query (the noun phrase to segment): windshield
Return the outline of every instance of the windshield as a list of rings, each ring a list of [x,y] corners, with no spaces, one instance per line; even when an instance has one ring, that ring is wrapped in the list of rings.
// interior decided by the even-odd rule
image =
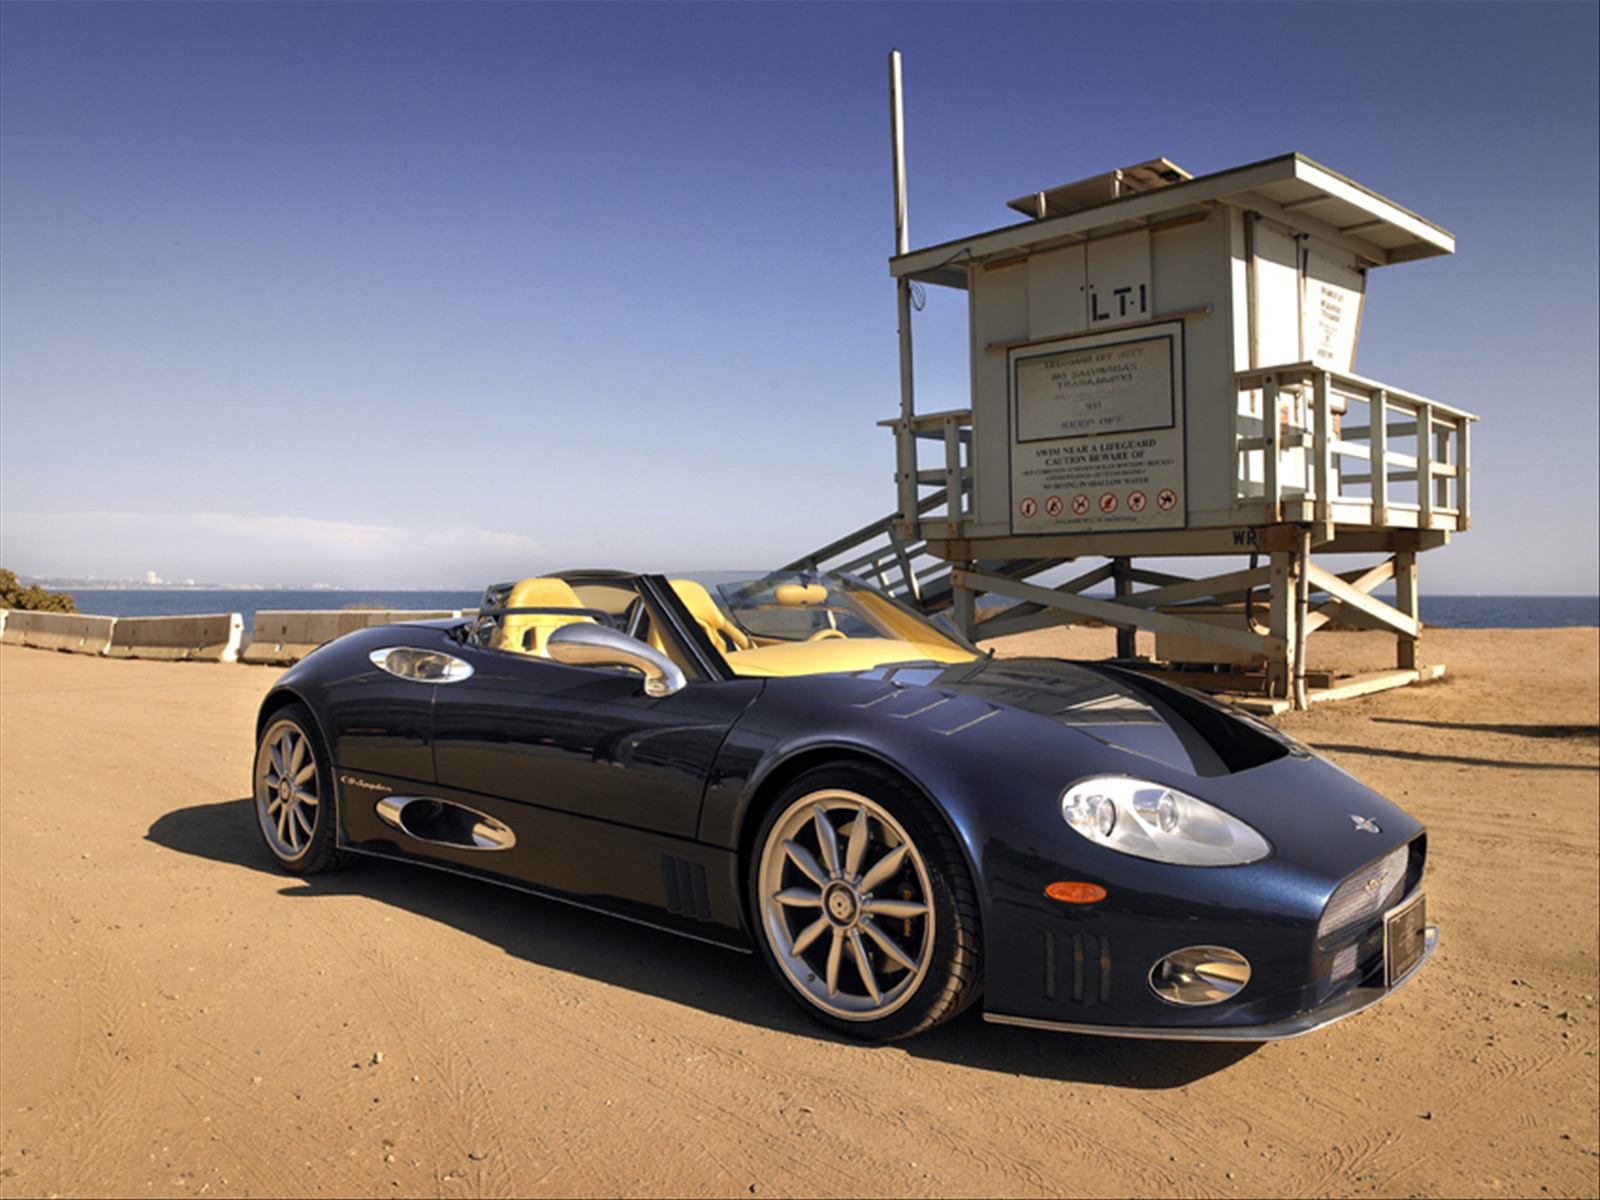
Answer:
[[[833,573],[780,571],[755,579],[715,583],[705,589],[706,601],[685,594],[698,585],[674,579],[672,585],[736,674],[747,676],[798,675],[863,670],[894,664],[968,662],[981,656],[963,638],[854,577]]]

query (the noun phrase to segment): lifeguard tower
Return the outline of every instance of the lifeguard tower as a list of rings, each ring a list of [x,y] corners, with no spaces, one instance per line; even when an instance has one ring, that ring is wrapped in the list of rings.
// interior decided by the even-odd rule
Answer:
[[[897,251],[888,264],[900,292],[901,413],[887,422],[896,442],[897,513],[801,560],[867,572],[927,611],[948,610],[967,634],[986,638],[1086,618],[1118,626],[1118,657],[1135,659],[1135,629],[1154,631],[1156,659],[1217,690],[1255,690],[1282,705],[1413,682],[1420,677],[1417,556],[1469,527],[1469,413],[1353,373],[1368,273],[1373,269],[1454,252],[1454,238],[1440,227],[1298,153],[1195,178],[1164,158],[1010,200],[1024,221],[916,251],[907,248],[897,62],[890,62],[895,130]],[[913,287],[965,290],[970,330],[971,408],[919,413],[912,371]],[[1395,670],[1341,682],[1306,672],[1306,637],[1331,620],[1394,633]],[[1246,563],[1197,579],[1151,569],[1135,560],[1247,558]],[[1050,587],[1032,581],[1085,559],[1104,561]],[[1335,556],[1361,554],[1378,563],[1340,572],[1322,565]],[[1083,594],[1098,585],[1112,588],[1112,600]],[[1372,594],[1392,581],[1393,604]]]

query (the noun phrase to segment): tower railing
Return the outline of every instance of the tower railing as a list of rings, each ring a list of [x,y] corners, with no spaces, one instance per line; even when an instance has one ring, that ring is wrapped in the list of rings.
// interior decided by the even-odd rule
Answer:
[[[1466,530],[1470,522],[1470,426],[1478,418],[1454,407],[1365,378],[1299,363],[1240,372],[1236,377],[1239,394],[1236,441],[1238,503],[1245,508],[1259,503],[1261,523],[1327,523],[1377,529]]]

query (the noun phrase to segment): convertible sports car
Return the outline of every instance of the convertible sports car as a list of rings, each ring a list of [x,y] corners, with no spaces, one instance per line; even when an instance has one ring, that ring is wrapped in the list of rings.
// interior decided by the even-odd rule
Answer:
[[[252,793],[269,852],[291,873],[328,871],[355,853],[426,863],[763,955],[787,993],[822,1023],[853,1037],[890,1040],[921,1032],[980,1000],[989,1021],[1090,1033],[1173,1039],[1256,1041],[1298,1035],[1372,1005],[1416,974],[1437,944],[1421,888],[1427,838],[1419,822],[1289,738],[1199,695],[1115,666],[987,657],[949,631],[850,576],[789,572],[722,586],[609,571],[575,571],[490,588],[474,619],[370,628],[325,645],[283,675],[261,705]]]

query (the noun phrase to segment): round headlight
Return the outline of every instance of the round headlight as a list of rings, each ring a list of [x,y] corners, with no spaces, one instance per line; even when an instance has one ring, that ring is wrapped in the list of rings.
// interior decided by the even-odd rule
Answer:
[[[1109,837],[1112,833],[1115,827],[1117,816],[1116,804],[1108,798],[1102,798],[1096,810],[1096,825],[1097,831],[1102,838]]]
[[[1086,789],[1071,796],[1071,802],[1063,801],[1063,814],[1068,823],[1093,841],[1109,838],[1115,829],[1118,815],[1116,803],[1110,797],[1096,793],[1091,789]]]
[[[1158,793],[1149,789],[1136,793],[1134,801],[1136,814],[1149,825],[1162,831],[1170,833],[1177,827],[1177,803],[1171,792],[1163,788]]]
[[[1082,780],[1066,789],[1061,798],[1061,812],[1068,826],[1096,844],[1134,856],[1177,865],[1206,866],[1240,865],[1264,859],[1272,852],[1269,842],[1249,824],[1191,795],[1156,783],[1127,777],[1105,776]],[[1132,819],[1119,820],[1119,813],[1132,813]]]

